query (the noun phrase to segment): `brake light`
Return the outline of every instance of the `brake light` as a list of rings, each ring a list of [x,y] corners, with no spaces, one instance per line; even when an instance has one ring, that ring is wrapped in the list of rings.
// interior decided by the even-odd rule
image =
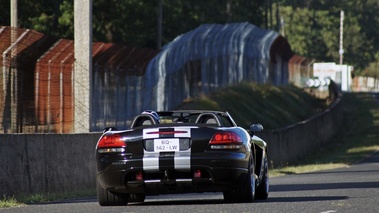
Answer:
[[[109,135],[104,135],[100,140],[98,143],[97,148],[101,148],[118,147],[126,147],[126,144],[122,138],[123,137],[119,134],[113,134]]]
[[[210,141],[210,148],[213,149],[219,150],[222,149],[237,150],[242,148],[243,146],[242,141],[239,135],[234,132],[218,132],[216,133],[215,133]]]
[[[164,135],[173,134],[171,135],[176,134],[185,134],[189,132],[187,131],[163,131],[161,132],[157,131],[155,132],[148,132],[145,134],[153,134]]]
[[[218,132],[216,133],[215,133],[210,141],[210,143],[211,145],[216,144],[220,144],[237,143],[241,143],[242,141],[238,134],[237,134],[234,132]]]
[[[201,178],[201,170],[195,170],[194,173],[194,178]]]
[[[135,179],[138,181],[142,181],[143,180],[143,176],[142,172],[137,172],[135,176]]]

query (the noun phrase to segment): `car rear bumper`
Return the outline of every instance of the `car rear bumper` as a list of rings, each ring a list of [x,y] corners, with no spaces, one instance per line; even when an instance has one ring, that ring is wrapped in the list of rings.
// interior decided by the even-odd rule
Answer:
[[[144,168],[141,163],[136,160],[125,160],[120,163],[113,164],[106,166],[102,165],[103,170],[97,173],[97,181],[105,188],[113,191],[126,193],[162,194],[196,192],[219,192],[227,190],[237,184],[242,177],[248,173],[248,167],[249,157],[242,153],[234,153],[234,154],[211,156],[212,154],[205,156],[197,156],[197,158],[191,158],[191,165],[187,167],[183,165],[178,167],[168,166],[162,166],[158,168]]]
[[[125,193],[142,193],[151,195],[156,194],[182,193],[195,192],[221,192],[233,187],[234,184],[238,183],[241,177],[247,173],[247,169],[236,169],[214,168],[213,167],[211,177],[175,178],[176,173],[172,172],[172,178],[151,179],[135,180],[128,180],[124,178],[131,174],[135,174],[135,172],[115,171],[102,172],[97,175],[98,180],[103,187],[113,191]]]

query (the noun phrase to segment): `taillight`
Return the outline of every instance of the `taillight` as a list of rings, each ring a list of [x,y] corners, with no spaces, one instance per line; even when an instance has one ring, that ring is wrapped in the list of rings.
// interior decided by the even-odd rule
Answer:
[[[143,179],[143,173],[141,172],[137,172],[135,176],[135,180],[140,181],[144,180]]]
[[[223,144],[234,143],[238,143],[242,142],[241,138],[234,132],[219,132],[215,133],[210,141],[210,143],[211,145],[216,144]]]
[[[123,137],[119,134],[113,134],[109,135],[104,135],[100,140],[97,146],[97,148],[102,148],[119,147],[126,147],[126,144],[122,138]]]
[[[194,178],[201,178],[201,170],[195,170],[194,173]]]
[[[210,141],[210,148],[213,149],[239,149],[243,147],[242,141],[239,135],[234,132],[229,132],[225,131],[227,132],[219,132],[215,133]]]

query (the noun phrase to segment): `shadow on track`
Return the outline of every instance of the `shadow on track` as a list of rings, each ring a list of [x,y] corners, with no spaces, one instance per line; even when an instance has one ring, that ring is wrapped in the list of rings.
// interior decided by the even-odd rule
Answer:
[[[341,200],[345,200],[349,198],[346,196],[314,196],[310,197],[274,197],[270,198],[270,197],[266,200],[262,202],[269,203],[276,203],[280,202],[284,203],[293,202],[300,202],[319,201],[324,201]]]
[[[278,185],[271,185],[270,187],[270,191],[273,192],[294,191],[306,191],[319,190],[340,189],[344,189],[365,188],[379,188],[379,182],[348,182],[346,183],[330,183],[310,184],[298,184]]]

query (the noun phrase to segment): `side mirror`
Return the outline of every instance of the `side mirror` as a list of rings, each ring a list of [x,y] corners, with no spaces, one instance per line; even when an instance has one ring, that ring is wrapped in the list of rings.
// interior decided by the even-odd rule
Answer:
[[[251,124],[249,128],[250,132],[254,134],[255,132],[259,132],[263,130],[263,126],[262,125],[258,123],[253,123],[255,124]]]

